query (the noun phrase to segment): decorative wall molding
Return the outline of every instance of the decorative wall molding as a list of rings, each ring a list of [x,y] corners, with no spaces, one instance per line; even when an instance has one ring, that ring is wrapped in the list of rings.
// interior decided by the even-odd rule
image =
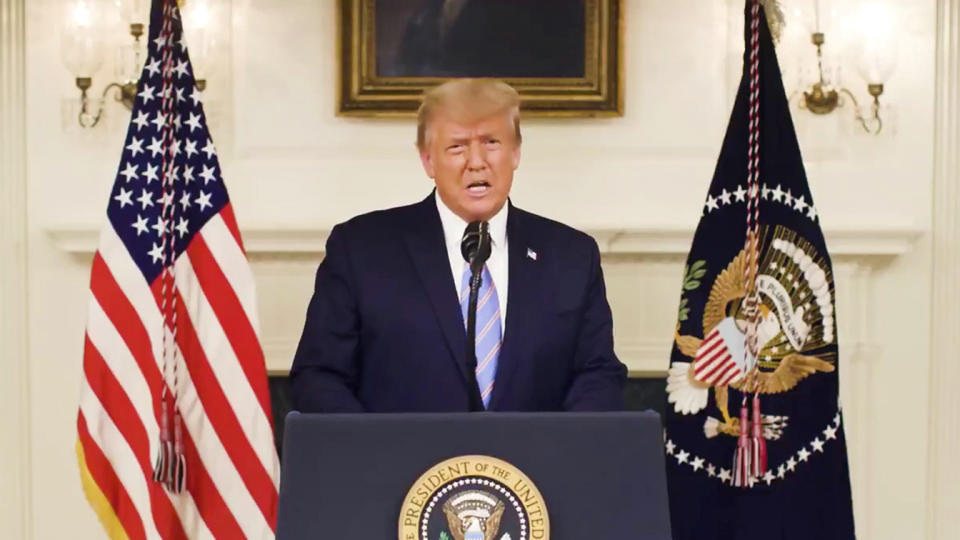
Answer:
[[[675,227],[617,228],[586,229],[597,241],[603,255],[674,255],[685,256],[689,251],[693,235],[693,229]],[[830,229],[826,231],[827,244],[832,256],[882,258],[901,256],[910,251],[912,244],[922,233],[919,229],[906,225],[898,226],[882,225],[874,227]],[[241,231],[247,253],[259,255],[276,255],[323,254],[329,228],[278,228],[245,228]],[[74,227],[54,226],[46,230],[57,246],[65,252],[77,254],[92,254],[97,247],[98,229],[87,226]]]
[[[960,349],[960,229],[960,97],[960,0],[938,0],[937,5],[934,165],[933,200],[933,254],[931,336],[929,454],[927,474],[927,539],[938,540],[956,537],[956,518],[960,511],[960,465],[956,458],[960,453],[960,394],[956,391],[960,383],[960,364],[957,360]]]
[[[0,476],[0,515],[5,538],[31,538],[30,505],[30,453],[27,318],[27,196],[25,138],[25,0],[0,0],[0,355],[4,373],[0,380]]]

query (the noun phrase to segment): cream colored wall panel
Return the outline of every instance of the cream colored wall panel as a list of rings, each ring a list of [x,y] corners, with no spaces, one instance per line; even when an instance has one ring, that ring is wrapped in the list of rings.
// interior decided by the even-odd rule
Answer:
[[[30,535],[31,502],[29,356],[26,315],[28,310],[27,215],[25,206],[27,191],[25,129],[26,125],[24,72],[25,68],[25,2],[18,0],[0,0],[0,356],[3,360],[4,373],[0,381],[0,479],[0,522],[6,534],[12,537],[26,537]]]
[[[956,391],[960,380],[960,365],[957,361],[960,338],[960,260],[960,158],[956,150],[960,145],[960,0],[939,0],[938,4],[936,97],[937,117],[935,132],[935,159],[933,229],[933,303],[931,312],[931,372],[929,440],[930,463],[927,468],[928,495],[930,502],[927,513],[927,532],[931,540],[944,540],[956,535],[956,517],[960,511],[960,466],[955,459],[960,451],[960,394]]]

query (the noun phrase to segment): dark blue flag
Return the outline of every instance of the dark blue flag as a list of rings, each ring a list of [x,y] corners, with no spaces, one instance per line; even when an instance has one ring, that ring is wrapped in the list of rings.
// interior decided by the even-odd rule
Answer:
[[[676,540],[826,540],[855,538],[845,439],[838,397],[838,357],[833,273],[805,173],[764,8],[748,0],[746,9],[744,69],[734,108],[684,273],[678,321],[667,384],[666,451],[673,533]],[[750,229],[755,231],[756,242],[748,242]]]

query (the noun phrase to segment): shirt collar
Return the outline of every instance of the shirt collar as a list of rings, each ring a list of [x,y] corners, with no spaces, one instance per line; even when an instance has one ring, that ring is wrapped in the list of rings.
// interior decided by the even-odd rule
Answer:
[[[444,233],[447,246],[459,246],[462,239],[464,230],[468,223],[457,215],[443,202],[438,193],[435,192],[435,198]],[[489,220],[489,229],[493,246],[498,247],[505,246],[506,238],[507,218],[509,201]]]

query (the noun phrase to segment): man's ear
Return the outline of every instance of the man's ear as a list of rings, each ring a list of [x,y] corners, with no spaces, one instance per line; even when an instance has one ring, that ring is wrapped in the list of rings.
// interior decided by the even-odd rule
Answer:
[[[512,151],[512,159],[513,169],[516,170],[519,166],[521,155],[521,148],[522,148],[521,144],[517,144]]]
[[[429,150],[425,148],[421,148],[419,151],[420,159],[424,170],[428,177],[433,178],[435,177],[435,166],[432,155]]]

